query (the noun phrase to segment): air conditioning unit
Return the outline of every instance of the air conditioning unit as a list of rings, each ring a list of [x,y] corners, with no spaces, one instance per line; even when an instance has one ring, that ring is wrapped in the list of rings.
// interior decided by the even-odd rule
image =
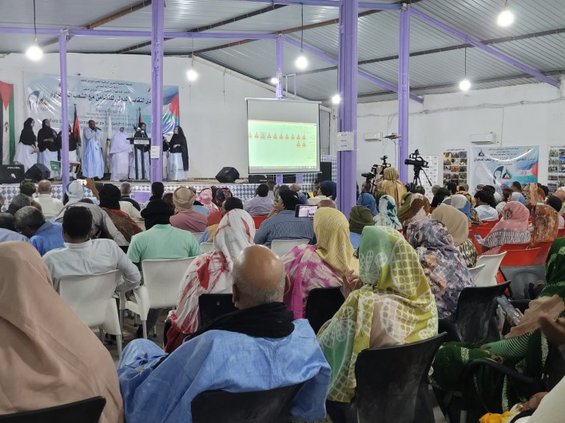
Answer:
[[[364,133],[364,140],[368,142],[378,142],[382,141],[383,137],[383,133],[381,132],[372,132],[370,133]]]
[[[495,133],[491,131],[491,132],[480,134],[474,134],[470,135],[470,142],[473,144],[480,145],[484,145],[497,144],[498,142],[496,133]]]

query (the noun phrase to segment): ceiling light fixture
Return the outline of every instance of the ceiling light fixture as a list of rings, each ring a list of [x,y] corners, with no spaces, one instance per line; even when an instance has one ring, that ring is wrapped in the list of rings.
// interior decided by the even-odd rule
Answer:
[[[508,0],[506,0],[505,3],[504,9],[500,12],[497,18],[497,24],[502,27],[507,27],[513,24],[515,18],[514,14],[508,5]]]
[[[465,76],[464,79],[459,82],[459,88],[460,90],[465,92],[469,91],[472,85],[471,81],[467,78],[467,48],[465,48],[465,52],[464,67]]]
[[[270,79],[270,83],[273,85],[278,85],[279,83],[279,78],[275,77],[271,77]]]
[[[338,94],[334,94],[331,98],[331,101],[333,105],[339,105],[341,102],[341,97],[339,93],[336,93]]]
[[[34,43],[27,49],[25,53],[28,59],[34,61],[38,61],[42,59],[43,55],[43,51],[39,45],[37,38],[36,17],[36,2],[37,1],[33,0],[33,12],[34,34]]]
[[[304,4],[302,4],[301,7],[301,36],[300,51],[300,55],[296,58],[294,63],[296,68],[301,71],[305,70],[308,66],[308,60],[303,51],[304,26]]]
[[[191,37],[192,41],[191,63],[191,64],[189,68],[186,72],[186,77],[189,82],[194,82],[198,79],[199,75],[197,71],[194,68],[194,37]]]

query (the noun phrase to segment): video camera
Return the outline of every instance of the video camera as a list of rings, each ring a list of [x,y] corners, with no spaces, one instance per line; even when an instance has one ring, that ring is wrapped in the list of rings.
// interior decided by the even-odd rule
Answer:
[[[405,159],[404,164],[407,165],[411,165],[415,167],[416,168],[429,168],[429,162],[423,159],[423,158],[420,154],[418,149],[416,149],[415,152],[410,154],[409,158]]]

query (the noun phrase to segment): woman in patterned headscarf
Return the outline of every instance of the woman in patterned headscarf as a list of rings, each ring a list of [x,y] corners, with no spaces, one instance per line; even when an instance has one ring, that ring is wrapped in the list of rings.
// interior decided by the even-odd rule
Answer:
[[[427,218],[430,210],[430,204],[427,198],[421,194],[415,194],[408,192],[403,196],[401,205],[398,210],[398,217],[403,227],[405,228],[412,222],[418,221]]]
[[[428,279],[437,304],[439,319],[450,317],[455,311],[460,292],[465,288],[474,286],[469,272],[465,262],[454,244],[453,238],[442,223],[436,220],[423,220],[410,224],[407,230],[407,237],[409,242],[418,254],[422,266]],[[437,209],[450,206],[442,205]]]
[[[390,227],[390,228],[399,230],[403,228],[398,218],[395,200],[391,196],[387,195],[383,195],[379,197],[378,206],[378,212],[374,219],[376,225]]]
[[[372,347],[396,345],[415,342],[433,337],[437,334],[437,308],[427,280],[416,253],[399,232],[390,228],[369,226],[364,228],[360,246],[360,279],[363,286],[349,294],[344,303],[332,319],[320,329],[318,336],[323,352],[332,369],[332,378],[328,396],[329,400],[346,403],[352,402],[356,385],[354,373],[357,356],[362,350]]]
[[[444,224],[449,234],[452,236],[454,244],[460,253],[468,268],[475,266],[478,258],[478,253],[476,248],[469,236],[469,221],[467,216],[462,212],[451,206],[444,203],[434,210],[431,216],[434,219]]]
[[[533,245],[541,242],[553,242],[557,236],[559,228],[559,215],[552,207],[546,204],[536,204],[533,216],[533,227],[531,241]]]
[[[389,195],[394,198],[396,204],[400,204],[403,196],[407,191],[406,187],[403,184],[399,179],[399,174],[397,169],[393,167],[389,167],[384,169],[383,174],[383,180],[377,183],[375,195],[379,193],[383,193]]]
[[[358,261],[354,258],[352,245],[350,241],[349,224],[346,217],[338,209],[323,207],[316,211],[313,221],[313,227],[316,238],[316,245],[302,245],[295,247],[282,258],[290,286],[285,294],[284,301],[297,319],[303,317],[305,302],[310,291],[315,288],[332,287],[341,286],[343,278],[351,273],[358,274]]]
[[[530,214],[528,208],[517,201],[509,201],[504,207],[501,220],[494,226],[482,243],[485,247],[490,248],[498,247],[507,244],[522,244],[529,243],[531,239],[531,235],[528,226],[528,222]]]

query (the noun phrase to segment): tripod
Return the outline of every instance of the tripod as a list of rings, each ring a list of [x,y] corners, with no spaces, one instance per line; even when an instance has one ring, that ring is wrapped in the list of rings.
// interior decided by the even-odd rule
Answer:
[[[420,166],[416,165],[415,167],[414,165],[414,177],[410,187],[412,191],[413,190],[418,186],[422,186],[422,182],[420,176],[420,172],[424,172],[423,173],[427,181],[431,188],[432,184],[431,181],[428,176],[424,169]]]

